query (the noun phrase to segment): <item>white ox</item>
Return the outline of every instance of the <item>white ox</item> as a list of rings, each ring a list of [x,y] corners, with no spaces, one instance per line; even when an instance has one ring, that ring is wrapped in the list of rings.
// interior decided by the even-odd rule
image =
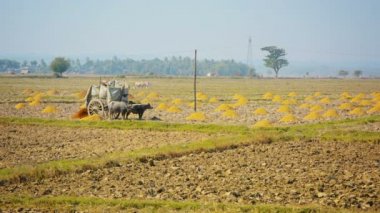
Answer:
[[[135,82],[135,88],[149,88],[151,85],[151,83],[147,81],[141,81],[139,82]]]

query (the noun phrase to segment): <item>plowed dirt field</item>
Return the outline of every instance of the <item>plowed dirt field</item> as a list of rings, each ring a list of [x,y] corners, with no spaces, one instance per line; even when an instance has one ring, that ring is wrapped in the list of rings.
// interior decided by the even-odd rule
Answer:
[[[225,202],[236,202],[249,204],[262,203],[291,204],[320,204],[334,207],[368,209],[380,210],[379,188],[380,176],[380,144],[325,142],[311,141],[307,142],[290,142],[260,143],[219,152],[191,154],[176,158],[171,158],[160,160],[149,160],[145,162],[134,161],[115,167],[69,174],[37,181],[0,186],[0,190],[5,194],[29,194],[33,196],[53,195],[80,196],[92,196],[108,198],[151,198],[177,200],[191,200]]]

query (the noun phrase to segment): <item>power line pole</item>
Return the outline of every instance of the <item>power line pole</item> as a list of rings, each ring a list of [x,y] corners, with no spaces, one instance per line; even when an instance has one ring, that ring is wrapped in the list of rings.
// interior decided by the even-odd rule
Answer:
[[[197,109],[197,103],[196,90],[196,86],[197,70],[197,50],[195,49],[194,65],[194,109],[195,113]]]

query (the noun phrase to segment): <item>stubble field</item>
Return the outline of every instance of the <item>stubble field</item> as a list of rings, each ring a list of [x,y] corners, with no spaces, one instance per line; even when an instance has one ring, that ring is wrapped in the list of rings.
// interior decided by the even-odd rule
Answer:
[[[99,78],[74,78],[60,79],[38,78],[15,78],[1,77],[0,82],[0,140],[0,202],[2,211],[37,211],[68,210],[93,212],[98,211],[280,211],[288,212],[315,211],[380,211],[380,121],[379,112],[373,109],[378,105],[376,97],[380,89],[380,80],[304,79],[198,79],[199,95],[198,112],[204,113],[204,118],[188,119],[192,112],[192,79],[172,78],[130,78],[122,79],[132,86],[135,81],[149,81],[153,85],[149,88],[130,88],[131,99],[137,102],[150,102],[156,109],[148,110],[140,122],[134,114],[128,121],[118,120],[84,121],[70,118],[83,105],[77,94],[92,84],[98,84]],[[44,93],[36,106],[30,106],[31,101],[24,100],[39,93]],[[305,119],[315,105],[321,106],[315,119]],[[47,113],[41,112],[48,106],[53,106],[55,110]],[[326,111],[335,110],[337,116],[325,116]],[[253,113],[259,108],[264,108],[267,113],[260,114]],[[261,128],[255,124],[264,120],[269,122]],[[349,109],[339,109],[345,102],[351,104]],[[281,106],[288,106],[284,112],[277,112]],[[227,106],[227,110],[216,110],[223,104]],[[287,115],[293,115],[293,120],[282,119]],[[19,103],[25,104],[20,109],[14,108]],[[174,106],[181,111],[167,110]],[[273,100],[277,94],[282,100]],[[350,113],[357,108],[360,113]],[[304,108],[299,106],[309,104]]]

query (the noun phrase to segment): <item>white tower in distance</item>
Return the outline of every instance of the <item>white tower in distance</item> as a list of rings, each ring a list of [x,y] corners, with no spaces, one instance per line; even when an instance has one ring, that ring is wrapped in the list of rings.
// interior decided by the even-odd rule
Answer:
[[[252,44],[252,40],[251,35],[248,40],[248,44],[247,59],[247,64],[248,68],[247,73],[250,77],[253,77],[254,73],[253,61]]]

